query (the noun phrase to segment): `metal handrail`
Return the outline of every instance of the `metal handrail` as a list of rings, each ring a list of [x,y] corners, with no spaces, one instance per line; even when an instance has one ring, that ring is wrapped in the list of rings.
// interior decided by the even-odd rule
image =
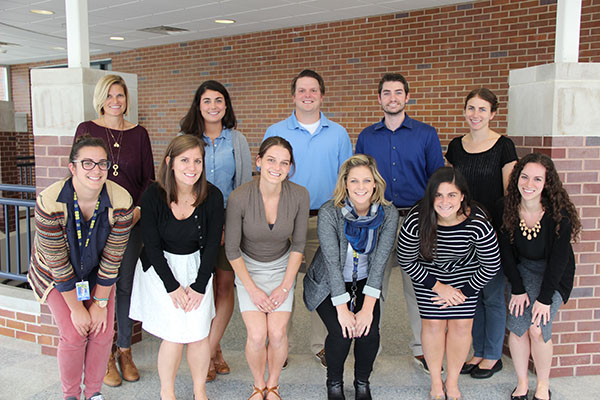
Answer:
[[[30,223],[35,205],[35,199],[20,199],[0,197],[0,204],[4,210],[5,255],[0,266],[0,278],[5,278],[20,281],[26,281],[27,270],[23,271],[23,266],[21,260],[21,255],[24,250],[26,255],[25,260],[29,260],[31,255],[32,235],[32,231]],[[16,271],[12,273],[11,262],[11,243],[10,220],[10,207],[14,208],[15,248]],[[4,184],[0,184],[0,191],[7,191],[25,193],[35,193],[35,187],[31,186]],[[26,245],[23,250],[21,244],[21,228],[20,223],[21,219],[21,207],[24,207],[26,226]]]

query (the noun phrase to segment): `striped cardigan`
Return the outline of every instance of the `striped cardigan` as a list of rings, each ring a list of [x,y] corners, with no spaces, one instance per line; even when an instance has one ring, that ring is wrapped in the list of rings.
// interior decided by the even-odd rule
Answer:
[[[47,295],[57,283],[65,282],[75,278],[75,273],[70,259],[67,232],[67,220],[68,212],[66,203],[56,201],[69,177],[53,184],[39,194],[37,198],[35,210],[36,233],[34,241],[28,275],[28,280],[38,301],[44,303]],[[106,180],[105,185],[112,207],[108,209],[108,218],[111,229],[101,254],[98,272],[98,283],[111,284],[116,281],[121,260],[127,244],[133,217],[132,198],[126,190],[114,182]]]

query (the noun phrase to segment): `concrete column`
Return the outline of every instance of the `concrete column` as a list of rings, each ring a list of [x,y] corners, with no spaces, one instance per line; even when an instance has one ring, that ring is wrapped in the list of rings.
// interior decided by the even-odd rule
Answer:
[[[555,63],[568,62],[578,62],[580,32],[581,14],[582,0],[558,0],[557,11],[556,36],[555,41]]]
[[[88,20],[88,9],[87,0],[65,0],[66,21],[68,56],[68,68],[90,68],[89,43]]]
[[[101,77],[107,74],[117,74],[123,76],[127,84],[130,98],[129,115],[125,117],[133,123],[138,123],[137,80],[137,75],[133,74],[85,68],[62,68],[58,69],[31,69],[32,117],[36,163],[36,185],[38,192],[57,180],[65,176],[67,172],[66,167],[68,163],[67,157],[77,125],[84,121],[98,118],[93,106],[93,92],[96,84]]]

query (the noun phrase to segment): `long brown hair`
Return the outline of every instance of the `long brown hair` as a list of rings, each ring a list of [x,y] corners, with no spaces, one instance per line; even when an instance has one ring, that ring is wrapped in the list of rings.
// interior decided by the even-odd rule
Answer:
[[[542,208],[546,211],[551,211],[553,219],[556,225],[555,232],[558,235],[562,218],[564,213],[570,221],[572,226],[571,239],[576,240],[581,230],[581,223],[575,206],[571,201],[567,192],[564,188],[553,162],[547,155],[539,153],[530,153],[519,160],[514,167],[510,176],[505,199],[503,222],[502,229],[509,234],[511,244],[514,240],[514,234],[520,222],[519,209],[521,201],[521,195],[518,188],[518,182],[524,167],[530,163],[536,163],[541,165],[546,169],[546,174],[544,186],[541,197]]]
[[[192,149],[199,148],[202,155],[202,163],[203,169],[200,177],[194,185],[194,190],[196,199],[193,205],[195,207],[203,203],[207,196],[208,188],[206,177],[206,172],[204,163],[205,155],[204,141],[200,137],[192,135],[184,134],[174,138],[169,144],[162,159],[158,174],[157,181],[165,193],[167,204],[178,201],[177,194],[177,184],[174,176],[173,165],[175,158],[188,150]]]
[[[438,217],[434,207],[434,203],[439,187],[441,183],[450,183],[456,186],[463,196],[463,199],[461,203],[459,213],[470,219],[469,211],[472,207],[467,181],[458,170],[452,167],[441,167],[431,176],[426,187],[423,199],[419,202],[419,223],[420,253],[425,260],[431,261],[437,252],[437,237]]]
[[[208,90],[216,91],[222,95],[224,99],[226,107],[225,114],[222,120],[222,125],[228,129],[235,129],[237,122],[230,96],[224,85],[219,82],[212,80],[208,80],[201,84],[196,91],[191,105],[188,111],[180,122],[180,128],[183,133],[191,134],[199,136],[203,135],[205,131],[205,124],[200,109],[200,105],[203,94]]]

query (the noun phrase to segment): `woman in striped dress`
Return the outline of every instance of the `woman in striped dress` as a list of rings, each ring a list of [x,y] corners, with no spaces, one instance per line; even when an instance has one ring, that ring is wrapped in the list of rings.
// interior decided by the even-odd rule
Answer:
[[[445,167],[435,172],[430,179],[423,198],[409,213],[404,222],[399,235],[397,256],[399,263],[412,279],[422,322],[422,342],[424,354],[431,374],[430,399],[461,399],[458,381],[460,370],[467,357],[471,342],[471,331],[478,293],[500,268],[499,250],[495,233],[484,212],[477,206],[471,203],[466,181],[455,168]],[[447,358],[447,382],[442,381],[441,373],[444,354]]]

